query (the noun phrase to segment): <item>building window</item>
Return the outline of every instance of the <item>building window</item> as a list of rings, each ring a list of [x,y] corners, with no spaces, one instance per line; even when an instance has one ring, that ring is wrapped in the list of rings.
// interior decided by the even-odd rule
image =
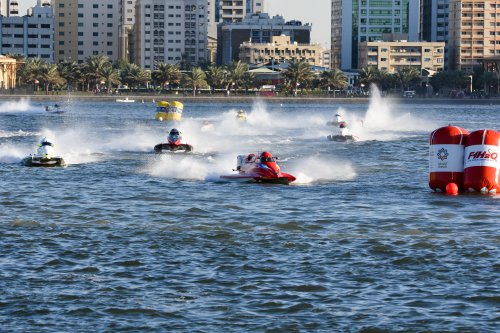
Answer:
[[[98,4],[93,4],[93,8],[96,8],[94,9],[98,8]]]

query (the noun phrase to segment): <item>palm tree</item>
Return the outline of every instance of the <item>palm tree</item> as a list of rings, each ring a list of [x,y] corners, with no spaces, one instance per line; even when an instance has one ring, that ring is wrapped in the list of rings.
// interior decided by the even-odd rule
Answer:
[[[121,82],[125,83],[130,87],[136,87],[141,84],[148,82],[151,80],[150,72],[144,70],[135,64],[126,63],[124,67],[121,70],[120,74],[121,78]]]
[[[160,63],[157,68],[153,73],[153,78],[159,80],[162,85],[163,90],[166,84],[179,84],[182,75],[177,65]]]
[[[410,85],[418,83],[420,76],[419,70],[413,67],[408,66],[403,68],[399,70],[395,73],[395,77],[401,86],[404,90],[408,90]]]
[[[207,81],[211,88],[211,89],[213,93],[216,88],[222,88],[226,81],[227,77],[227,71],[222,67],[214,66],[210,66],[207,71]]]
[[[186,86],[190,86],[191,87],[193,92],[193,96],[196,96],[196,91],[199,87],[208,85],[207,84],[206,80],[206,76],[203,70],[199,67],[194,67],[191,71],[186,74],[185,74],[184,78]]]
[[[248,92],[249,88],[254,87],[255,87],[256,84],[255,73],[252,73],[248,71],[246,71],[243,76],[241,82],[242,86],[246,87],[245,88],[245,93],[248,94]]]
[[[234,89],[235,90],[235,92],[239,85],[241,85],[243,78],[245,74],[248,70],[248,64],[244,63],[240,61],[235,62],[233,61],[229,66],[227,71],[226,90],[229,90],[232,85]]]
[[[98,55],[100,56],[92,56],[87,58],[86,61],[85,71],[86,77],[88,81],[88,84],[93,83],[93,90],[95,90],[98,83],[101,79],[99,73],[104,66],[110,66],[111,64],[107,56]]]
[[[75,62],[73,61],[64,61],[58,64],[58,66],[59,72],[61,77],[66,81],[68,85],[72,85],[72,84],[77,82],[80,81],[81,77],[81,71],[82,67]]]
[[[322,86],[331,88],[334,92],[334,98],[335,96],[335,90],[338,89],[345,89],[348,85],[348,81],[347,77],[343,72],[339,70],[334,69],[329,71],[325,71],[321,73],[321,84]]]
[[[380,77],[380,71],[376,68],[369,66],[368,67],[362,68],[359,73],[360,75],[358,83],[363,84],[363,85],[368,87],[371,83],[375,84],[379,81]]]
[[[47,63],[41,68],[39,81],[44,85],[47,96],[49,94],[50,86],[53,85],[63,84],[65,81],[60,75],[58,70],[58,66],[55,64],[49,64]]]
[[[39,87],[36,81],[40,81],[42,74],[42,68],[46,65],[46,61],[45,61],[40,58],[29,58],[26,62],[20,71],[20,75],[22,82],[29,83],[35,83],[37,90]]]
[[[98,74],[105,83],[107,87],[107,91],[108,95],[111,91],[111,88],[113,84],[119,84],[120,82],[120,74],[119,70],[114,68],[110,65],[109,66],[105,66],[100,69]]]
[[[308,62],[304,60],[293,60],[290,61],[287,69],[285,70],[284,75],[291,87],[295,96],[297,96],[298,87],[300,84],[304,84],[311,80],[313,76],[310,66]]]

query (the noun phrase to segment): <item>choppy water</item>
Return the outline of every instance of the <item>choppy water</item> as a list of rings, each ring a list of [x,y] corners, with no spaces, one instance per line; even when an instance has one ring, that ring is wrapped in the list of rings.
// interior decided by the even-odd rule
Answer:
[[[452,197],[431,193],[427,186],[428,136],[433,129],[451,123],[473,130],[483,128],[500,128],[497,106],[399,105],[375,98],[371,105],[187,104],[180,129],[195,149],[195,154],[155,157],[151,147],[165,139],[169,126],[153,120],[155,105],[142,103],[76,102],[68,104],[65,115],[46,115],[40,102],[18,101],[0,104],[0,330],[7,332],[75,331],[290,332],[349,332],[408,331],[493,332],[498,330],[500,297],[499,228],[500,196],[463,195]],[[237,155],[265,149],[279,156],[282,169],[298,177],[298,182],[290,186],[219,182],[218,176],[232,172]],[[41,135],[51,136],[70,167],[62,169],[42,169],[19,166],[20,159],[32,152]],[[325,138],[332,129],[324,124],[340,109],[362,141],[348,144],[328,142]],[[249,112],[248,124],[237,124],[235,114],[240,107]],[[210,120],[216,129],[203,128],[203,120]]]

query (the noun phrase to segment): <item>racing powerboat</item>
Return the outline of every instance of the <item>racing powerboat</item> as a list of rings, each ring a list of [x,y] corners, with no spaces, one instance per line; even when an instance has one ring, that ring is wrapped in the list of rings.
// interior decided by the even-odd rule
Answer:
[[[170,103],[165,101],[161,101],[157,103],[155,119],[161,121],[181,121],[182,117],[183,109],[183,103],[176,101]]]
[[[264,152],[259,155],[254,154],[244,155],[237,155],[237,166],[235,170],[232,170],[238,172],[237,174],[225,175],[220,176],[221,179],[228,180],[250,181],[266,183],[288,184],[296,180],[295,177],[287,173],[282,172],[276,162],[277,158],[273,157],[271,153],[267,152]]]
[[[162,143],[155,145],[154,150],[156,153],[169,152],[189,152],[193,151],[193,146],[186,143],[182,143],[182,138],[181,133],[175,128],[171,130],[167,139],[167,143]]]
[[[246,122],[247,118],[247,115],[245,111],[241,109],[237,112],[236,119],[241,122]]]
[[[67,166],[63,158],[59,156],[54,156],[54,146],[52,142],[45,138],[43,138],[40,142],[39,146],[36,153],[29,156],[23,159],[22,163],[26,166],[37,167],[62,167]]]
[[[329,121],[328,120],[327,125],[332,126],[338,127],[341,123],[342,121],[342,117],[338,112],[335,116],[333,121]]]
[[[339,126],[339,130],[337,133],[330,135],[327,136],[327,139],[331,141],[342,142],[352,142],[359,141],[359,139],[357,136],[350,134],[350,132],[345,121],[341,121]]]
[[[47,106],[45,107],[45,111],[52,114],[60,114],[65,112],[58,103],[53,106]]]

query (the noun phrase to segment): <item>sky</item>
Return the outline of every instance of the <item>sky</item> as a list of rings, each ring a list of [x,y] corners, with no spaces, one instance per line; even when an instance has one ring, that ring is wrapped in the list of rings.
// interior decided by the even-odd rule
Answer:
[[[313,43],[318,43],[325,47],[329,47],[330,43],[330,10],[331,0],[266,0],[266,9],[270,15],[282,15],[285,20],[298,20],[303,22],[301,23],[312,23],[312,28],[311,37]],[[35,0],[18,0],[19,4],[20,14],[25,15],[28,8],[35,5],[37,1]]]
[[[312,23],[311,38],[313,43],[318,43],[325,47],[329,47],[331,31],[330,26],[331,0],[267,0],[267,7],[266,9],[270,15],[282,15],[285,20],[298,20],[303,22],[301,23]]]

